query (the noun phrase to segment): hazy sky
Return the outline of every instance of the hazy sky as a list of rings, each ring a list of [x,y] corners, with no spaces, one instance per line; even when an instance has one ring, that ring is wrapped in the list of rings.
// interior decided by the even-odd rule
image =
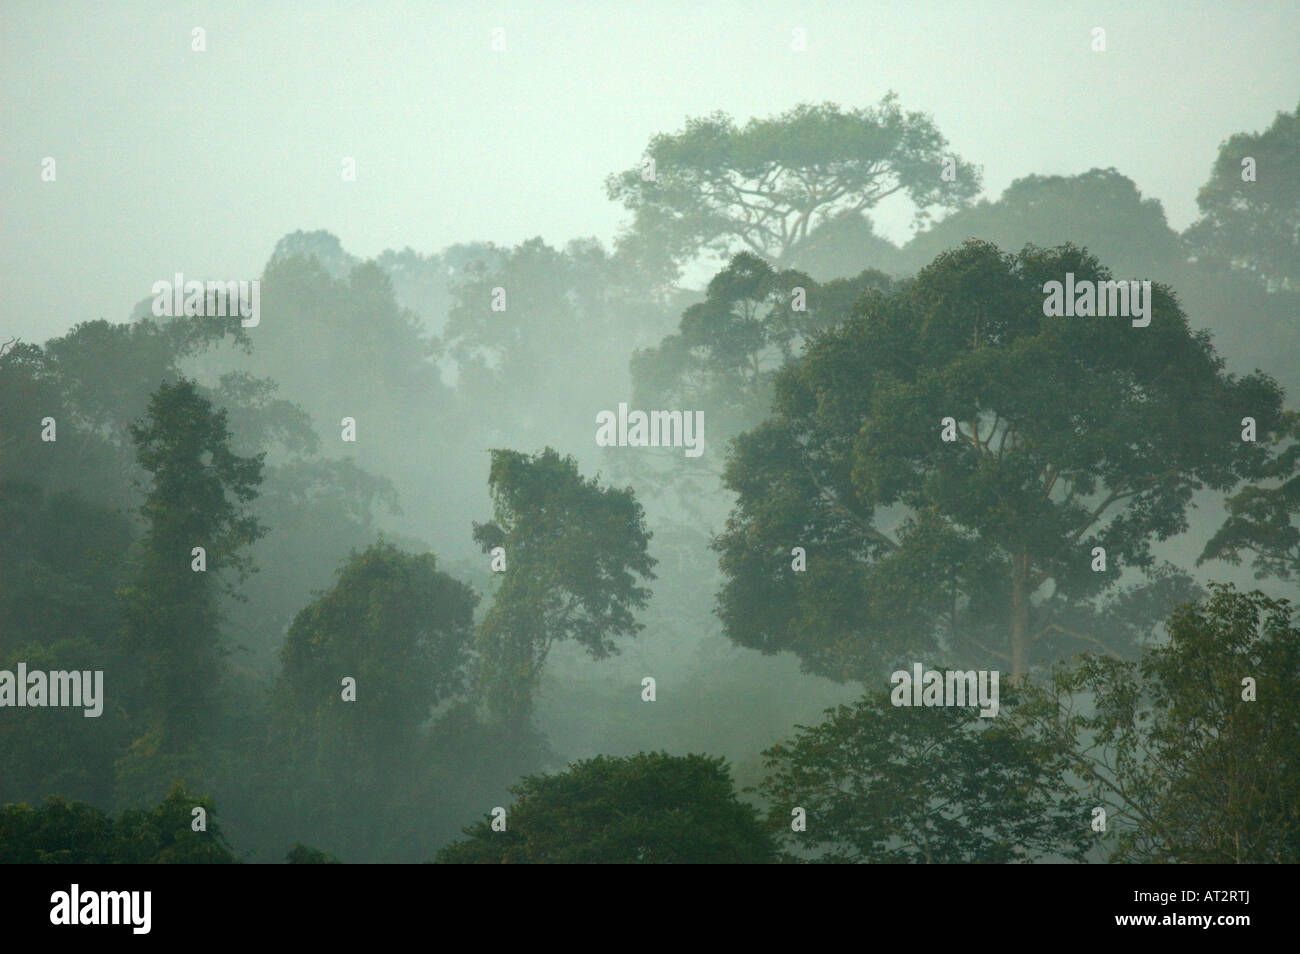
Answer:
[[[41,341],[86,318],[122,320],[155,281],[179,271],[198,279],[256,278],[278,237],[297,229],[328,229],[361,257],[409,245],[423,253],[476,238],[512,244],[538,233],[554,245],[584,234],[612,239],[624,211],[604,197],[604,177],[634,164],[651,135],[680,128],[685,117],[722,109],[740,120],[776,113],[804,100],[869,106],[893,88],[905,109],[928,111],[957,153],[984,166],[986,195],[994,197],[1016,177],[1114,166],[1163,203],[1173,228],[1187,226],[1220,141],[1235,132],[1261,130],[1300,99],[1300,4],[1295,2],[1107,3],[627,2],[551,3],[0,3],[0,269],[0,333]],[[880,230],[900,243],[909,235],[910,209],[900,205],[876,216]],[[341,181],[344,156],[356,157],[357,182]],[[1108,51],[1093,53],[1091,30],[1105,27]],[[207,52],[190,50],[194,27],[206,29]],[[41,181],[41,160],[57,161],[57,181]],[[491,51],[491,30],[505,28],[506,52]],[[807,51],[791,51],[793,29],[807,30]]]

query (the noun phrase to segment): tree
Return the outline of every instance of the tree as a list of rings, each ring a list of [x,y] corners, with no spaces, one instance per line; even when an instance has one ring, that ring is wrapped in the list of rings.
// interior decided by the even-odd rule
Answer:
[[[1295,741],[1300,735],[1300,633],[1291,604],[1256,592],[1241,594],[1230,585],[1213,583],[1210,599],[1181,606],[1169,619],[1169,641],[1135,663],[1089,655],[1076,667],[1058,670],[1044,688],[1052,703],[1050,723],[1088,788],[1091,804],[1105,807],[1113,861],[1144,863],[1295,863],[1300,860],[1300,770],[1295,757]]]
[[[493,831],[491,816],[464,831],[468,839],[443,848],[436,857],[440,863],[764,863],[774,860],[774,846],[753,808],[737,799],[725,759],[699,755],[673,756],[661,752],[622,757],[599,756],[573,765],[556,775],[528,776],[510,790],[517,796],[506,814],[505,831]]]
[[[38,809],[24,804],[6,804],[0,808],[0,864],[104,864],[233,863],[237,861],[217,824],[214,806],[210,798],[194,795],[180,782],[173,784],[162,802],[149,810],[126,810],[116,820],[93,806],[52,796]],[[204,808],[206,830],[194,831],[194,808]]]
[[[435,708],[461,696],[467,688],[476,594],[469,586],[438,570],[433,553],[408,554],[383,540],[352,554],[338,570],[333,586],[297,614],[285,639],[268,749],[273,778],[266,797],[276,805],[272,831],[288,831],[354,860],[391,858],[408,848],[414,813],[426,812],[442,793],[421,787],[418,800],[406,798],[425,766],[424,728]]]
[[[327,422],[331,431],[345,414],[368,422],[374,435],[400,431],[399,427],[383,425],[415,412],[425,416],[446,406],[449,396],[432,361],[435,346],[414,314],[398,306],[389,276],[374,262],[354,264],[344,277],[333,277],[316,255],[294,255],[282,250],[268,262],[262,280],[262,320],[256,331],[256,349],[239,363],[247,373],[274,377],[289,396],[301,403],[314,421]],[[226,355],[212,357],[208,371],[214,376],[230,361]]]
[[[464,691],[477,595],[469,586],[437,570],[434,554],[407,554],[382,541],[352,555],[338,571],[334,585],[295,617],[284,643],[281,686],[287,710],[306,718],[312,735],[319,734],[321,720],[339,721],[341,710],[356,709],[346,720],[349,735],[370,755],[405,751],[435,706]],[[356,702],[342,702],[341,680],[346,677],[356,680]]]
[[[1269,485],[1251,484],[1227,500],[1228,515],[1223,525],[1207,543],[1197,564],[1216,558],[1238,565],[1245,554],[1250,554],[1257,579],[1272,575],[1286,582],[1300,578],[1300,527],[1296,524],[1300,512],[1300,413],[1287,411],[1282,433],[1291,440],[1263,470],[1261,476],[1271,479]]]
[[[401,513],[393,483],[359,467],[349,459],[297,458],[267,469],[256,508],[257,519],[269,528],[267,535],[256,543],[250,555],[260,570],[241,587],[241,599],[225,606],[227,630],[246,652],[243,662],[260,673],[275,671],[286,631],[300,611],[333,576],[343,558],[353,550],[363,549],[376,538],[379,512]]]
[[[873,289],[889,291],[893,282],[883,273],[867,271],[852,279],[842,279],[820,285],[805,274],[791,270],[778,271],[753,253],[740,252],[710,281],[705,300],[684,310],[677,333],[665,337],[658,347],[636,352],[630,360],[636,400],[643,406],[704,408],[717,447],[742,430],[757,424],[771,405],[773,379],[812,335],[845,319],[857,298]]]
[[[586,420],[576,420],[573,435],[555,434],[557,421],[575,419],[574,406],[604,406],[611,393],[627,393],[623,368],[629,342],[645,343],[666,324],[651,284],[626,259],[609,254],[597,240],[576,240],[557,250],[535,237],[510,250],[502,250],[490,261],[471,262],[458,273],[453,287],[453,302],[440,343],[447,356],[455,361],[457,395],[466,407],[496,407],[490,426],[499,437],[522,442],[588,437]]]
[[[43,347],[17,342],[0,352],[0,478],[34,483],[50,491],[74,488],[91,501],[116,506],[134,506],[130,480],[138,474],[128,427],[147,410],[152,383],[179,376],[181,365],[217,342],[228,339],[236,346],[248,348],[250,342],[237,317],[196,317],[160,322],[144,317],[127,324],[111,324],[103,320],[79,323],[65,335],[49,340]],[[54,418],[57,440],[42,441],[43,419]]]
[[[1007,249],[1019,249],[1028,244],[1051,248],[1070,242],[1085,247],[1120,278],[1176,277],[1186,255],[1181,237],[1169,227],[1161,201],[1144,196],[1132,180],[1114,168],[1094,168],[1074,176],[1048,176],[1032,174],[1013,181],[996,200],[982,199],[968,208],[959,209],[913,237],[902,250],[902,265],[909,271],[918,271],[945,251],[973,237]]]
[[[1265,369],[1292,392],[1300,385],[1296,362],[1285,359],[1300,347],[1300,330],[1293,318],[1300,306],[1300,288],[1287,293],[1275,288],[1272,294],[1248,271],[1233,268],[1217,256],[1206,255],[1169,227],[1161,201],[1143,196],[1131,179],[1113,168],[1091,170],[1071,177],[1030,175],[1014,181],[995,201],[981,200],[971,207],[956,211],[914,237],[902,250],[899,272],[917,272],[943,252],[973,237],[1007,249],[1021,249],[1026,243],[1049,248],[1069,242],[1086,248],[1119,278],[1158,278],[1178,291],[1179,300],[1193,327],[1213,331],[1217,350],[1233,366]]]
[[[643,512],[631,489],[604,488],[580,475],[575,461],[548,448],[532,457],[510,450],[493,450],[489,478],[495,516],[490,523],[474,524],[474,538],[487,554],[500,547],[505,564],[491,607],[479,628],[480,686],[496,715],[511,724],[522,727],[531,711],[532,693],[552,645],[568,638],[581,645],[594,660],[617,653],[617,638],[634,636],[641,629],[632,612],[645,607],[650,591],[638,582],[654,579]]]
[[[979,193],[980,172],[947,150],[947,143],[927,115],[902,111],[891,92],[876,107],[845,110],[834,104],[802,104],[771,119],[752,119],[742,128],[723,112],[688,120],[680,133],[656,135],[647,146],[642,164],[607,180],[608,197],[622,202],[635,216],[624,242],[644,255],[655,249],[678,265],[704,251],[725,256],[742,247],[782,268],[800,246],[821,225],[865,212],[893,193],[905,192],[922,218],[929,207],[957,207]],[[952,159],[952,177],[944,177],[944,159]]]
[[[888,692],[870,692],[857,703],[827,710],[825,721],[814,727],[798,726],[797,736],[764,752],[769,774],[759,789],[770,803],[769,826],[780,833],[790,858],[843,863],[1000,863],[1033,861],[1056,854],[1081,861],[1090,835],[1082,802],[1068,787],[1068,763],[1053,746],[1054,739],[1016,720],[1014,693],[1001,693],[999,715],[986,720],[975,707],[894,708]],[[792,829],[792,811],[796,807],[804,810],[806,831]]]
[[[218,576],[231,569],[241,577],[252,569],[242,551],[265,531],[247,511],[261,480],[263,454],[243,458],[232,452],[226,410],[214,408],[190,380],[163,381],[151,399],[144,419],[129,428],[140,466],[152,477],[140,514],[147,527],[139,547],[132,583],[123,589],[123,647],[143,674],[144,706],[154,737],[140,751],[178,753],[197,739],[221,677],[218,595]],[[194,547],[203,547],[206,570],[196,572]]]
[[[886,238],[876,233],[871,220],[863,214],[846,214],[820,224],[792,251],[787,266],[805,272],[820,282],[855,276],[867,271],[900,275],[905,269],[901,250]]]
[[[1238,133],[1222,143],[1208,182],[1198,191],[1197,202],[1202,215],[1185,233],[1195,256],[1220,261],[1256,277],[1271,290],[1300,291],[1300,175],[1295,158],[1300,149],[1300,105],[1293,113],[1278,113],[1272,125],[1261,134]]]
[[[1025,675],[1035,660],[1099,645],[1130,652],[1149,619],[1123,621],[1098,604],[1125,569],[1150,574],[1158,570],[1150,545],[1184,530],[1189,497],[1203,486],[1220,492],[1261,473],[1281,424],[1281,391],[1267,376],[1226,374],[1205,333],[1192,333],[1171,291],[1155,282],[1149,327],[1133,327],[1129,319],[1044,317],[1044,284],[1073,273],[1076,281],[1106,281],[1110,274],[1085,252],[1070,246],[1005,255],[987,243],[972,242],[937,259],[897,296],[867,298],[855,318],[815,339],[799,362],[780,372],[772,417],[736,441],[725,475],[738,503],[716,544],[727,579],[718,608],[731,639],[766,652],[793,650],[811,672],[854,679],[938,652],[1008,664],[1014,681]],[[1242,417],[1257,419],[1259,443],[1240,440]],[[806,572],[792,572],[790,553],[795,546],[806,548]],[[1181,574],[1159,582],[1168,589],[1187,591],[1191,581]]]

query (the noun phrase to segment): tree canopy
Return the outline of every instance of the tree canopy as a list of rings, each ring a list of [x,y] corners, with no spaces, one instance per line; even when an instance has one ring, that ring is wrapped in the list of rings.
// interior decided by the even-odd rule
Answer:
[[[1264,472],[1282,424],[1281,391],[1267,376],[1226,374],[1205,333],[1192,333],[1171,290],[1154,283],[1150,326],[1134,328],[1127,318],[1056,318],[1044,316],[1044,284],[1072,272],[1078,280],[1104,281],[1110,277],[1094,258],[1072,246],[1007,255],[987,243],[971,242],[938,258],[898,295],[867,297],[854,318],[814,339],[802,358],[779,373],[771,417],[736,441],[725,475],[738,503],[716,545],[727,580],[718,604],[727,631],[736,642],[768,652],[793,650],[811,671],[854,679],[928,651],[1007,664],[1017,679],[1038,659],[1099,644],[1121,652],[1160,619],[1106,612],[1097,599],[1116,585],[1122,568],[1158,574],[1151,544],[1183,530],[1189,499],[1201,486],[1223,491]],[[1249,415],[1258,423],[1258,442],[1242,441],[1242,420]],[[792,571],[793,547],[806,549],[807,572]]]
[[[958,207],[979,193],[980,172],[948,150],[947,142],[927,115],[903,110],[891,92],[877,106],[846,110],[832,103],[802,104],[774,117],[752,120],[740,127],[724,112],[687,120],[681,132],[655,135],[647,146],[642,164],[607,180],[607,193],[635,215],[624,243],[658,250],[677,265],[703,252],[726,256],[741,247],[783,268],[801,244],[820,227],[844,216],[857,216],[896,192],[908,196],[921,216],[932,207]],[[943,176],[945,158],[952,160],[951,176]]]
[[[634,636],[641,628],[633,611],[644,607],[651,593],[642,583],[654,578],[644,514],[631,489],[601,487],[595,479],[583,479],[574,460],[549,449],[533,456],[506,450],[493,450],[488,482],[494,505],[493,521],[474,525],[474,538],[487,554],[498,548],[505,562],[492,605],[480,626],[478,640],[483,688],[497,713],[511,721],[523,720],[531,709],[531,694],[551,646],[561,640],[572,639],[593,658],[602,659],[618,651],[616,639]]]
[[[698,755],[676,756],[657,752],[625,757],[596,756],[553,775],[529,776],[511,788],[516,800],[505,812],[505,831],[493,830],[491,816],[464,831],[468,838],[441,849],[436,860],[445,863],[762,863],[774,860],[774,845],[754,809],[736,797],[725,760]]]

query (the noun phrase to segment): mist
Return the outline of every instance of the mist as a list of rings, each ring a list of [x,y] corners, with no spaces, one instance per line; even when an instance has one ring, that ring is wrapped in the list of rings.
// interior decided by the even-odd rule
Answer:
[[[1145,826],[1144,782],[1071,762],[1106,726],[1035,721],[1049,700],[1101,719],[1127,679],[1159,719],[1217,707],[1169,674],[1207,645],[1226,655],[1205,664],[1235,706],[1241,674],[1294,692],[1295,662],[1278,648],[1297,592],[1297,119],[1300,12],[1293,3],[656,4],[629,8],[571,2],[540,5],[7,4],[0,14],[0,345],[0,670],[100,672],[102,715],[0,697],[0,811],[62,797],[108,817],[145,811],[174,854],[156,858],[126,833],[94,850],[108,860],[420,862],[543,861],[1297,861],[1300,842],[1261,806],[1235,810],[1257,853],[1234,858],[1219,831],[1174,844]],[[1003,673],[991,719],[962,702],[889,703],[890,674],[913,666]],[[1150,323],[1043,308],[1044,282],[1067,273],[1082,280],[1147,282]],[[1028,791],[1000,825],[944,788],[991,760]],[[1269,711],[1251,770],[1294,795],[1292,707]],[[655,804],[667,791],[714,837],[668,836]],[[0,859],[27,862],[17,821],[0,831]],[[1178,793],[1209,768],[1189,757],[1160,791]],[[951,753],[952,777],[925,774],[927,744]],[[1121,792],[1098,829],[1093,785]],[[257,293],[215,309],[213,282]],[[537,849],[528,829],[568,835]]]

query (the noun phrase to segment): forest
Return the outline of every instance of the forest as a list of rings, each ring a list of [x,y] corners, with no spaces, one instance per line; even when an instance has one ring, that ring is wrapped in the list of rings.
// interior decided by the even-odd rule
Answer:
[[[1175,232],[1161,203],[1115,165],[1070,175],[1028,173],[990,194],[978,155],[960,156],[930,112],[885,92],[872,101],[806,102],[757,116],[702,111],[651,135],[593,197],[620,210],[618,235],[481,241],[469,222],[459,243],[357,256],[334,231],[310,227],[283,233],[257,275],[215,275],[167,261],[112,318],[79,316],[44,341],[0,333],[0,863],[1295,863],[1300,855],[1300,370],[1300,106],[1224,138],[1196,196],[1197,220]],[[892,197],[911,203],[918,226],[903,244],[881,235],[872,216]],[[218,304],[202,280],[253,284]]]

